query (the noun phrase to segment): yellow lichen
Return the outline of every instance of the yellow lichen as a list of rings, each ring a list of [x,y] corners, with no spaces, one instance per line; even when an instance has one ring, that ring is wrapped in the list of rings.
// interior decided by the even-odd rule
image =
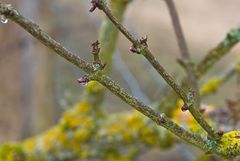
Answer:
[[[27,139],[29,140],[24,141],[22,145],[23,145],[23,149],[28,153],[32,153],[35,149],[37,142],[35,138],[30,138],[32,139]]]
[[[74,139],[76,139],[76,141],[85,142],[89,139],[90,135],[90,133],[89,129],[85,128],[81,128],[77,130],[74,132]]]
[[[227,133],[226,133],[221,137],[220,144],[220,149],[223,153],[226,156],[230,158],[234,157],[240,154],[240,131],[231,131]]]
[[[210,80],[204,84],[202,86],[200,90],[200,95],[207,95],[208,93],[215,92],[219,86],[222,82],[222,80],[218,78],[214,78]]]
[[[84,115],[88,114],[90,110],[90,107],[87,101],[86,100],[82,100],[79,104],[77,104],[75,108],[76,108],[77,112],[77,114]]]
[[[92,81],[88,82],[88,83],[85,88],[86,91],[89,92],[95,92],[103,90],[104,88],[101,84],[96,81]]]

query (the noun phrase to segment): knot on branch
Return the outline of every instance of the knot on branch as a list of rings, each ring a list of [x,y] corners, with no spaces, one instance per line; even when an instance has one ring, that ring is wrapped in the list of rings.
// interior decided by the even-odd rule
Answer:
[[[93,65],[94,71],[96,71],[103,70],[106,65],[105,63],[102,63],[99,56],[100,50],[99,44],[100,44],[98,40],[96,41],[91,44],[92,48],[92,53],[94,58]]]
[[[147,35],[144,37],[140,38],[140,40],[138,40],[138,42],[132,45],[129,50],[133,53],[141,54],[142,50],[144,50],[148,47],[147,40],[148,39]]]
[[[102,0],[92,0],[91,3],[92,3],[92,7],[90,8],[89,12],[92,12],[97,8],[101,10],[103,9],[103,4]]]

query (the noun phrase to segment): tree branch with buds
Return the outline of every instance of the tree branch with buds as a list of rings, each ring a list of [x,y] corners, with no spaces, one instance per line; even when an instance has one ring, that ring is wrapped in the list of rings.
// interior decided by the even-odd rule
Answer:
[[[161,65],[148,48],[147,40],[147,36],[142,38],[139,40],[134,37],[112,14],[105,1],[101,0],[92,0],[92,7],[89,12],[93,12],[97,8],[103,11],[116,28],[123,33],[128,40],[132,42],[132,46],[130,50],[135,53],[143,55],[152,65],[156,70],[174,90],[185,103],[182,107],[183,110],[189,110],[192,115],[197,122],[209,135],[208,139],[204,138],[199,135],[185,129],[180,126],[170,119],[163,113],[159,113],[133,96],[129,94],[117,83],[103,73],[103,70],[105,66],[102,62],[99,55],[100,53],[99,42],[97,41],[92,44],[92,52],[94,60],[93,63],[89,63],[79,57],[64,47],[52,38],[46,33],[40,29],[38,25],[22,16],[19,12],[10,5],[5,5],[0,2],[0,14],[16,23],[28,32],[46,46],[57,54],[87,73],[82,78],[78,79],[78,82],[83,84],[97,81],[129,105],[141,113],[149,118],[158,125],[163,127],[181,139],[209,153],[213,153],[226,158],[231,159],[240,154],[240,150],[239,147],[240,143],[238,140],[240,135],[240,131],[234,131],[224,134],[217,132],[215,132],[196,107],[195,103],[196,99],[193,92],[186,93],[167,72]],[[180,45],[184,38],[182,34],[178,39],[182,55],[182,57],[188,61],[191,61],[188,53],[186,44]],[[220,45],[220,49],[224,45],[226,50],[224,52],[230,48],[226,49],[226,46],[232,43],[232,47],[240,39],[234,31],[234,36],[227,39]],[[207,63],[206,67],[207,68],[199,69],[200,73],[206,72],[208,68],[216,62],[223,54],[217,55],[213,60],[211,54],[210,55],[211,63]],[[186,67],[187,72],[192,78],[192,87],[197,84],[196,78],[201,74],[195,76],[192,70],[192,66]],[[175,25],[175,30],[181,30],[180,24],[178,21]],[[69,128],[69,124],[64,124],[63,126],[64,130]],[[172,12],[173,19],[177,15]],[[173,5],[173,3],[169,4],[170,9]],[[176,11],[173,7],[171,12]],[[237,146],[233,149],[231,149],[232,146]],[[12,149],[8,147],[8,151]],[[206,63],[204,60],[202,64]],[[66,116],[66,119],[70,116]]]

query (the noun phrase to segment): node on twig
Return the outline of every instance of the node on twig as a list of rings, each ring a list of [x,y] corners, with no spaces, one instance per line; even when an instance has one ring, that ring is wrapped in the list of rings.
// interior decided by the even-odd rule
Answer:
[[[92,12],[97,8],[101,10],[102,10],[103,5],[102,4],[102,0],[92,0],[91,3],[92,3],[92,7],[90,8],[89,12]]]
[[[138,43],[132,45],[129,50],[133,53],[141,54],[141,50],[142,50],[147,47],[148,47],[147,40],[148,39],[147,35],[143,37],[141,37],[138,41]]]

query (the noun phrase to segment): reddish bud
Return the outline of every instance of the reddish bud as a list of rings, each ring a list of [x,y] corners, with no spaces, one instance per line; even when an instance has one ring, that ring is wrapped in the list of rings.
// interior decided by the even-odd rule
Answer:
[[[84,76],[78,79],[77,80],[80,85],[85,86],[89,81],[89,79],[87,75],[84,75]]]
[[[218,130],[217,133],[217,135],[221,136],[220,137],[225,133],[221,130]]]
[[[137,49],[133,46],[132,45],[129,49],[131,52],[136,53],[137,53]]]
[[[181,108],[182,111],[184,112],[188,110],[188,106],[185,102],[184,104]]]

